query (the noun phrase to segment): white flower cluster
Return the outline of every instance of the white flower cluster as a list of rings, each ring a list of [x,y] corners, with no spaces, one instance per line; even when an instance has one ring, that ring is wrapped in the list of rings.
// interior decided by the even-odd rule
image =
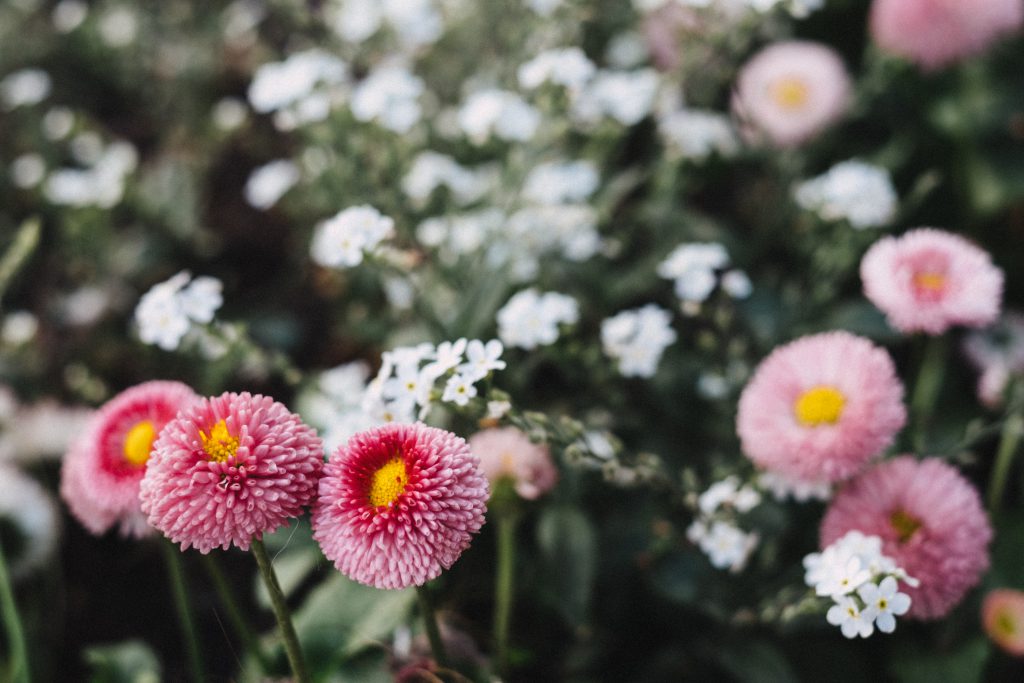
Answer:
[[[801,503],[811,500],[828,501],[832,494],[832,486],[827,482],[804,481],[790,478],[774,472],[762,472],[758,477],[757,483],[763,489],[772,494],[773,498],[781,502],[790,498]]]
[[[410,169],[402,180],[402,188],[406,195],[417,205],[424,205],[435,190],[442,186],[446,187],[455,203],[464,206],[479,200],[492,186],[495,181],[496,168],[489,166],[478,169],[469,169],[462,166],[449,156],[428,150],[420,153],[413,161]]]
[[[833,598],[834,603],[827,612],[826,618],[829,623],[840,627],[845,638],[870,637],[876,628],[885,633],[894,632],[896,625],[895,617],[907,613],[911,603],[910,597],[898,591],[897,581],[903,581],[914,588],[919,584],[891,559],[882,554],[882,539],[876,536],[867,536],[854,529],[819,553],[808,554],[803,560],[806,584],[814,589],[816,596]]]
[[[400,134],[408,133],[422,118],[422,109],[419,99],[425,88],[423,81],[408,70],[405,66],[398,63],[386,63],[378,66],[356,86],[351,99],[350,105],[353,116],[358,120],[365,122],[374,121],[383,127]]]
[[[42,101],[50,94],[52,86],[51,78],[45,71],[35,68],[27,68],[9,74],[0,81],[0,101],[6,110],[11,110],[23,106],[32,106]]]
[[[262,64],[256,71],[248,91],[248,98],[254,110],[261,113],[275,113],[274,122],[279,130],[291,130],[305,123],[324,120],[334,104],[344,98],[348,77],[348,64],[318,48],[292,54],[285,61]]]
[[[649,304],[641,308],[621,312],[610,318],[604,320],[601,325],[601,339],[604,352],[610,357],[618,361],[619,372],[624,376],[653,377],[665,348],[674,342],[678,336],[671,326],[671,313],[653,304]]]
[[[290,160],[280,159],[268,163],[254,169],[248,179],[244,189],[244,195],[248,203],[255,208],[262,210],[267,210],[276,204],[280,198],[300,180],[301,173],[297,165]]]
[[[520,86],[530,90],[540,88],[545,82],[564,87],[572,92],[580,91],[597,70],[595,66],[578,46],[558,49],[548,50],[539,54],[519,67],[517,74]]]
[[[552,205],[583,202],[591,196],[598,188],[600,181],[598,170],[592,162],[584,160],[541,163],[534,167],[526,177],[523,188],[523,197],[528,201],[544,205]]]
[[[106,209],[111,208],[119,203],[124,195],[126,178],[135,170],[138,162],[138,154],[133,144],[123,141],[117,141],[105,146],[95,134],[87,133],[77,136],[71,143],[72,153],[85,168],[59,168],[49,175],[44,186],[44,194],[49,201],[55,204],[76,207],[95,206]]]
[[[432,0],[338,0],[329,6],[330,25],[336,34],[344,40],[353,43],[361,43],[374,35],[386,25],[393,30],[404,47],[414,48],[430,44],[438,39],[444,30],[443,18]]]
[[[735,15],[745,12],[753,12],[765,13],[771,11],[777,7],[781,7],[795,18],[804,18],[823,7],[825,0],[633,0],[634,7],[641,12],[652,12],[673,4],[688,7],[704,9],[713,9],[727,15]]]
[[[297,397],[298,412],[321,433],[324,442],[325,450],[330,453],[343,444],[353,435],[379,424],[382,420],[376,419],[363,409],[371,370],[365,362],[355,361],[322,372],[315,383],[308,386]]]
[[[589,127],[597,124],[606,117],[628,126],[635,125],[652,112],[660,81],[657,72],[649,68],[632,71],[599,70],[574,99],[570,113],[573,119],[582,126]]]
[[[668,113],[658,118],[658,130],[668,149],[683,158],[701,161],[715,154],[725,157],[733,155],[739,148],[737,136],[730,119],[725,115],[713,111],[683,108]]]
[[[343,268],[355,266],[362,262],[365,254],[373,252],[381,242],[394,234],[394,221],[370,206],[364,205],[345,209],[316,227],[311,246],[311,255],[314,261],[323,266],[334,268]]]
[[[541,115],[539,111],[527,103],[516,92],[494,89],[485,89],[470,94],[457,113],[458,126],[474,145],[483,145],[493,137],[510,142],[525,142],[531,140],[541,123]]]
[[[154,344],[165,350],[170,351],[177,349],[183,337],[192,329],[194,324],[207,324],[213,321],[214,315],[223,303],[221,281],[212,277],[199,277],[192,280],[189,272],[182,271],[166,281],[153,286],[140,300],[135,310],[135,319],[141,341],[148,344]]]
[[[570,296],[554,292],[539,293],[536,289],[531,288],[517,293],[497,312],[498,335],[506,345],[530,350],[540,346],[553,344],[559,337],[559,324],[571,325],[579,320],[578,302]]]
[[[736,573],[743,570],[760,539],[756,532],[745,532],[736,524],[738,515],[747,513],[761,503],[761,495],[749,484],[742,486],[738,477],[730,476],[713,484],[697,498],[697,517],[687,530],[687,537],[705,553],[714,567]]]
[[[816,213],[825,220],[834,221],[847,220],[856,230],[884,226],[894,219],[898,206],[898,198],[887,169],[855,160],[848,160],[834,166],[821,176],[799,183],[794,192],[795,201],[803,208]]]
[[[725,271],[719,279],[719,273],[729,267],[730,259],[728,253],[723,245],[716,243],[684,243],[675,248],[659,265],[657,272],[663,278],[674,280],[676,295],[685,303],[698,304],[705,301],[719,283],[724,291],[734,298],[746,298],[751,293],[751,282],[743,271],[735,269]]]

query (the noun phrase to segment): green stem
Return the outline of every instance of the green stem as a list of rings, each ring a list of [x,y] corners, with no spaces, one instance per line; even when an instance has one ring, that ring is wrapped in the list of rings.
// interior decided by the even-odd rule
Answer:
[[[424,624],[434,659],[438,667],[444,668],[448,666],[447,657],[430,597],[425,585],[415,587]]]
[[[181,556],[179,549],[168,541],[162,540],[160,544],[163,550],[166,565],[181,629],[192,679],[196,681],[204,680],[204,671],[196,631],[194,618],[189,601]]]
[[[2,299],[8,287],[19,271],[26,263],[39,244],[41,228],[41,221],[37,218],[32,218],[25,221],[18,230],[12,243],[0,258],[0,299]]]
[[[911,411],[914,419],[913,448],[919,454],[923,454],[927,444],[927,433],[944,375],[947,350],[947,342],[945,336],[934,336],[927,338],[911,402]]]
[[[292,622],[289,609],[272,565],[262,541],[253,539],[252,546],[252,552],[255,558],[270,598],[273,609],[285,647],[287,656],[293,672],[298,683],[309,683],[311,680],[307,670],[299,641]]]
[[[990,514],[993,518],[998,514],[1009,473],[1022,436],[1024,436],[1024,418],[1019,414],[1014,414],[1007,417],[1002,433],[988,490],[988,505]]]
[[[213,554],[202,555],[207,572],[214,585],[222,604],[225,608],[232,627],[241,639],[247,651],[253,653],[265,674],[270,672],[270,663],[267,657],[238,605],[234,595],[219,566]]]
[[[498,675],[507,674],[508,660],[508,645],[514,593],[515,535],[519,517],[513,514],[504,514],[497,517],[497,563],[495,592],[494,637]]]
[[[10,669],[8,673],[9,679],[13,683],[30,683],[29,664],[25,639],[2,547],[0,547],[0,610],[10,646]]]

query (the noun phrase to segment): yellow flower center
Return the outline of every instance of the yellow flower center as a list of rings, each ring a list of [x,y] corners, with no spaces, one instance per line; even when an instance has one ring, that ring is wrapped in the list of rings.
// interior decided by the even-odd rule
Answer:
[[[939,293],[945,289],[947,278],[943,273],[926,271],[914,274],[913,279],[914,286],[919,290],[931,293]]]
[[[370,503],[376,507],[387,506],[393,503],[405,490],[408,480],[407,471],[404,461],[398,456],[387,462],[373,474],[369,495]]]
[[[809,97],[809,89],[804,81],[795,77],[785,77],[774,82],[771,87],[771,96],[777,105],[784,109],[791,110],[799,109],[805,106]]]
[[[827,386],[817,386],[803,392],[793,406],[794,412],[798,421],[805,426],[816,427],[825,424],[835,424],[841,416],[846,400],[842,393],[833,387]]]
[[[143,466],[149,458],[156,435],[156,430],[151,421],[143,420],[132,427],[126,434],[123,445],[123,454],[126,461],[133,466]]]
[[[890,519],[891,524],[896,532],[900,543],[906,543],[922,526],[922,522],[903,510],[897,510],[891,514]]]
[[[239,439],[232,436],[228,430],[225,420],[222,419],[214,425],[209,434],[200,431],[200,436],[203,444],[203,448],[211,460],[218,462],[224,462],[230,457],[235,455],[239,445]]]

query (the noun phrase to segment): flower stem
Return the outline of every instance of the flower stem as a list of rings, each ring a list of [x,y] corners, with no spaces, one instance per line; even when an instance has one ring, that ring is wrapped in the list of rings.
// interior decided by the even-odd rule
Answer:
[[[426,631],[434,659],[438,667],[444,668],[448,667],[447,657],[430,596],[424,584],[416,587],[417,596]]]
[[[273,609],[285,647],[287,656],[293,672],[298,683],[309,683],[311,680],[308,673],[299,641],[293,626],[289,610],[272,565],[262,541],[254,539],[252,543],[252,551],[271,600]]]
[[[194,618],[189,601],[181,558],[179,549],[168,541],[162,540],[160,544],[163,550],[166,565],[184,642],[191,678],[196,681],[204,680],[204,671],[196,631]]]
[[[18,612],[2,547],[0,547],[0,610],[4,626],[9,642],[10,669],[7,673],[8,679],[14,683],[30,683],[30,677],[27,650],[20,618]]]
[[[245,618],[225,577],[214,555],[202,555],[207,572],[211,579],[222,604],[227,611],[227,615],[232,627],[241,639],[246,650],[254,654],[264,673],[270,673],[269,661],[264,651]]]
[[[947,351],[947,342],[944,336],[935,336],[927,338],[911,402],[911,409],[914,421],[913,448],[919,454],[923,454],[927,444],[926,437],[937,397],[943,381]]]
[[[1024,436],[1024,419],[1019,413],[1008,416],[1004,425],[988,490],[988,505],[990,514],[993,518],[998,514],[1009,473],[1022,436]]]
[[[519,516],[512,514],[499,514],[497,520],[497,559],[494,618],[494,633],[495,653],[498,673],[502,675],[507,672],[508,660],[508,647],[514,589],[515,541],[515,534]]]

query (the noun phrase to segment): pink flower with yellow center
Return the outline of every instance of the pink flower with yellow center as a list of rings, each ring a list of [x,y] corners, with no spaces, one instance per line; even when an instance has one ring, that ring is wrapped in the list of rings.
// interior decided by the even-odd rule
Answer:
[[[982,620],[985,631],[997,645],[1010,654],[1019,657],[1024,656],[1024,592],[1010,589],[997,589],[989,592],[982,605]]]
[[[232,544],[246,551],[252,542],[298,516],[313,499],[323,464],[323,446],[315,431],[283,405],[264,395],[225,393],[217,397],[200,400],[167,425],[158,438],[141,484],[140,497],[148,522],[184,550],[193,546],[204,554],[215,547],[227,548]]]
[[[423,584],[451,566],[469,545],[472,537],[483,525],[489,491],[487,480],[465,440],[449,432],[422,424],[390,424],[355,435],[330,457],[319,485],[319,496],[312,515],[314,534],[326,557],[334,562],[337,569],[355,581],[378,588],[393,589]]]
[[[902,456],[876,465],[845,484],[835,495],[821,524],[821,547],[826,547],[852,530],[882,538],[884,555],[920,582],[917,587],[909,586],[903,588],[913,601],[907,616],[923,620],[939,618],[947,614],[979,580],[989,565],[988,545],[992,537],[992,530],[976,490],[955,468],[936,458],[917,460],[910,456]]]
[[[836,482],[851,476],[887,448],[906,421],[902,387],[889,354],[868,340],[846,332],[837,331],[803,337],[776,349],[761,363],[741,394],[738,407],[737,428],[743,452],[761,468],[800,481]]]
[[[84,434],[74,440],[63,462],[61,476],[61,495],[75,517],[91,532],[100,535],[116,524],[123,535],[139,537],[150,531],[140,508],[139,497],[140,485],[158,433],[183,409],[200,398],[186,385],[171,381],[150,381],[125,390],[106,403],[92,419]]]
[[[470,449],[480,460],[480,464],[493,489],[499,480],[507,478],[511,480],[517,494],[524,499],[534,500],[553,488],[558,479],[558,472],[546,447],[532,442],[525,433],[514,427],[488,429],[475,434],[469,438]]]
[[[954,325],[977,327],[988,325],[996,320],[1000,312],[1003,284],[1003,272],[992,263],[988,253],[956,234],[930,228],[920,228],[906,233],[900,237],[886,237],[874,243],[862,259],[860,270],[865,296],[885,314],[890,325],[905,333],[921,331],[933,335],[941,334]]]

